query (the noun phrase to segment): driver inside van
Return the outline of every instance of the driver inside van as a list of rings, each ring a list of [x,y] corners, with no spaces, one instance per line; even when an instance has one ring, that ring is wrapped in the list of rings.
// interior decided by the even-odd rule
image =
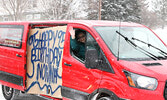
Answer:
[[[76,56],[82,60],[84,61],[85,59],[85,46],[86,36],[86,32],[82,30],[79,29],[75,30],[71,27],[70,31],[69,31],[71,35],[70,40],[70,45],[71,49],[75,56]]]

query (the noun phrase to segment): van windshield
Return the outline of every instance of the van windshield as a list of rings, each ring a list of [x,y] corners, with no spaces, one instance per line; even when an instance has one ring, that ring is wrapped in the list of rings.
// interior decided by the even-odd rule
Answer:
[[[166,59],[167,57],[167,49],[165,45],[157,38],[153,32],[146,28],[142,27],[115,27],[105,26],[107,27],[97,26],[99,27],[94,27],[95,29],[100,35],[111,51],[114,55],[114,56],[118,57],[118,49],[119,51],[119,57],[120,59],[129,60],[157,60]]]

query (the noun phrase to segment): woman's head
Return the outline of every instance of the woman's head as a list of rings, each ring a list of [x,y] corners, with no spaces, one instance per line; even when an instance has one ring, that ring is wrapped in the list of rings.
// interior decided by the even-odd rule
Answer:
[[[76,34],[75,38],[76,36],[77,41],[84,43],[86,42],[86,32],[81,30],[76,30],[75,34],[76,32],[75,36]]]

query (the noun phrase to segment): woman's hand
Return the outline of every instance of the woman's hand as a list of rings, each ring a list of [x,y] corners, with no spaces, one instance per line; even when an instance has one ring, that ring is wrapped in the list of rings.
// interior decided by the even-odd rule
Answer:
[[[75,31],[71,25],[69,28],[69,31],[72,39],[75,39]]]

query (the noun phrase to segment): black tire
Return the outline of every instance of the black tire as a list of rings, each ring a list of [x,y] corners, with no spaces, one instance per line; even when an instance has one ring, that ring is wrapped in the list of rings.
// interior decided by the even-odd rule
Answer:
[[[7,86],[2,85],[2,91],[3,95],[6,100],[13,100],[18,97],[18,96],[20,93],[20,91],[9,87]]]
[[[109,97],[102,97],[97,100],[115,100]]]

